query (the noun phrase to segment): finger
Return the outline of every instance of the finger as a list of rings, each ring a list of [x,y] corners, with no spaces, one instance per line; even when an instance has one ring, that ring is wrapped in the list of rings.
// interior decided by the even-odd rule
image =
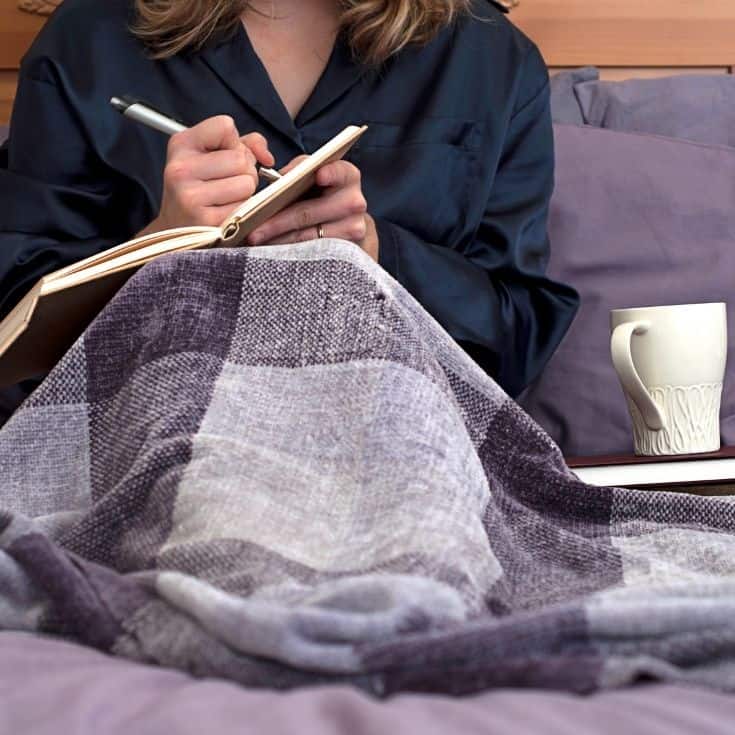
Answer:
[[[186,198],[186,205],[191,209],[203,207],[220,206],[228,205],[233,206],[241,203],[250,197],[254,192],[257,186],[257,178],[250,175],[240,175],[222,179],[214,180],[198,185],[192,186],[181,195]]]
[[[275,159],[273,155],[269,150],[268,143],[265,137],[259,133],[255,132],[240,137],[242,142],[253,154],[259,163],[266,166],[271,167],[275,164]]]
[[[192,127],[173,135],[170,139],[168,145],[168,158],[171,159],[189,154],[193,151],[202,152],[225,149],[236,150],[240,148],[242,144],[233,119],[229,116],[219,115],[205,120]]]
[[[367,210],[367,203],[361,191],[354,187],[349,189],[340,189],[329,195],[315,199],[298,202],[288,207],[275,215],[251,233],[248,238],[249,244],[255,245],[278,237],[292,231],[303,231],[322,223],[337,221],[352,215],[364,214]]]
[[[237,150],[226,150],[214,151],[202,154],[195,154],[185,158],[180,158],[169,164],[169,175],[184,181],[208,181],[246,174],[255,176],[257,172],[255,155],[244,145]]]
[[[296,230],[286,233],[284,233],[270,240],[256,243],[256,246],[262,246],[282,244],[290,244],[309,241],[317,239],[316,227],[312,227],[305,230]]]
[[[367,235],[367,223],[364,215],[358,214],[333,222],[322,223],[323,237],[344,239],[360,245]],[[318,226],[291,231],[257,244],[261,245],[285,244],[308,241],[316,239],[318,235]]]
[[[197,222],[207,226],[220,227],[238,206],[242,202],[238,202],[225,205],[202,207],[197,213]]]
[[[319,169],[316,176],[316,183],[322,187],[338,188],[359,185],[361,181],[361,172],[355,165],[347,161],[342,160],[327,164]]]
[[[308,158],[308,155],[300,155],[291,161],[279,171],[282,174],[286,174],[291,170],[297,165]]]

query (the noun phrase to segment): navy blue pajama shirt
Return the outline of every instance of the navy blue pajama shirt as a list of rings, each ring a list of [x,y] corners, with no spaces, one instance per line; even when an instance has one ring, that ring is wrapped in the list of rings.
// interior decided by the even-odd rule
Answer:
[[[158,215],[167,147],[167,136],[120,116],[108,103],[111,96],[131,95],[190,125],[215,115],[230,114],[242,134],[257,131],[265,136],[280,168],[299,154],[312,152],[350,123],[370,126],[347,158],[360,168],[369,212],[377,223],[380,262],[508,393],[516,395],[539,374],[568,328],[579,304],[575,290],[545,277],[549,254],[546,217],[553,186],[554,158],[547,69],[538,50],[493,3],[476,0],[474,17],[464,16],[427,45],[407,47],[377,70],[355,62],[345,42],[339,40],[312,95],[292,121],[241,25],[233,35],[212,40],[202,50],[154,61],[130,31],[132,0],[65,0],[43,29],[22,62],[9,139],[0,150],[0,314],[6,313],[41,275],[131,238]]]

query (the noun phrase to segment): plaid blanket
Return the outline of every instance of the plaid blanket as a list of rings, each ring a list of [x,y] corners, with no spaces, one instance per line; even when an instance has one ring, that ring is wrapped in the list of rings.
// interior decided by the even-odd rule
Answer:
[[[525,685],[588,691],[650,677],[735,689],[735,517],[732,500],[585,486],[568,470],[558,449],[534,422],[468,358],[406,292],[358,249],[338,240],[298,245],[186,253],[157,260],[130,280],[0,433],[0,628],[53,632],[122,656],[259,686],[287,687],[318,682],[349,682],[380,695],[402,690],[469,692],[492,686]]]

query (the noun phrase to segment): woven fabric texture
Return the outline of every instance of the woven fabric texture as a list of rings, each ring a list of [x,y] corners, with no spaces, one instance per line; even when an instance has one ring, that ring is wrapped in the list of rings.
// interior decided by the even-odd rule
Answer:
[[[586,691],[615,686],[646,676],[735,690],[735,516],[731,500],[585,486],[568,470],[554,442],[466,356],[405,291],[356,247],[342,241],[323,240],[291,246],[194,252],[158,259],[134,276],[0,432],[0,628],[61,634],[118,655],[257,686],[288,687],[319,682],[349,682],[379,695],[404,690],[466,693],[494,686],[523,685]]]

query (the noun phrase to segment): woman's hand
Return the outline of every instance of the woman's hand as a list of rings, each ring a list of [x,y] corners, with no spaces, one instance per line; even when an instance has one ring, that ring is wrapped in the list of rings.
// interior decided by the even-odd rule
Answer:
[[[240,136],[231,117],[222,115],[206,119],[197,125],[174,135],[169,139],[166,165],[164,170],[162,203],[158,216],[141,234],[182,226],[193,225],[219,226],[234,209],[254,193],[258,185],[257,163],[272,167],[274,159],[263,136],[257,133]]]
[[[275,215],[251,233],[246,240],[248,245],[260,245],[292,243],[315,239],[321,232],[324,237],[347,239],[358,245],[377,262],[379,249],[378,238],[374,222],[367,212],[367,203],[361,188],[361,174],[357,167],[346,161],[337,161],[321,167],[316,174],[316,184],[324,189],[320,197],[296,202]],[[286,173],[303,159],[301,155],[281,171]]]

